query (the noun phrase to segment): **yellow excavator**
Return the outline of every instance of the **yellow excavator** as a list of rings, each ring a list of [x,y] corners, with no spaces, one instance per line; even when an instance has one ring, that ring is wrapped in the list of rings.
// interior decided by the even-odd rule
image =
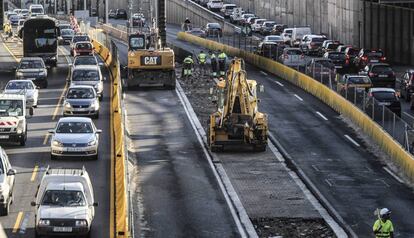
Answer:
[[[158,0],[158,14],[157,19],[158,26],[155,26],[155,21],[148,32],[138,32],[129,35],[128,40],[129,50],[128,48],[127,83],[128,88],[134,87],[151,86],[163,86],[169,89],[175,89],[176,84],[175,63],[175,58],[174,51],[170,48],[166,47],[166,43],[165,0]]]
[[[239,58],[233,58],[225,79],[217,83],[215,101],[217,105],[217,111],[210,115],[208,134],[208,141],[210,148],[213,152],[219,151],[223,151],[226,145],[251,145],[255,151],[265,151],[267,146],[268,126],[267,114],[262,113],[258,111],[257,84],[256,80],[248,80],[246,72],[244,69],[244,61]]]

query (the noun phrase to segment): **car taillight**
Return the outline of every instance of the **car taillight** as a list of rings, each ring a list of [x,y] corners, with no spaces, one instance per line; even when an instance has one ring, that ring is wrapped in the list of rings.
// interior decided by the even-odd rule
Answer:
[[[380,60],[382,61],[386,61],[386,57],[381,57]]]
[[[363,61],[367,61],[368,59],[368,57],[364,56],[361,58]]]
[[[350,63],[348,57],[345,62],[347,64],[349,64]]]
[[[376,75],[376,74],[371,72],[367,75],[370,77],[375,77]]]

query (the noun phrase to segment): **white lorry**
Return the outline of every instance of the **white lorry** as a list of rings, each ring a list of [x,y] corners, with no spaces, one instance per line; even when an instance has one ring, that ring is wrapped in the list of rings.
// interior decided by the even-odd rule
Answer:
[[[4,94],[0,94],[0,141],[9,141],[18,142],[22,146],[26,145],[27,135],[27,123],[26,119],[33,115],[33,107],[26,108],[26,99],[24,95],[6,94],[2,93]]]
[[[65,235],[79,237],[90,237],[91,226],[95,215],[95,207],[99,205],[94,199],[94,194],[92,185],[88,174],[84,167],[81,169],[47,169],[38,188],[35,201],[31,202],[32,206],[36,207],[35,216],[35,231],[36,237],[45,236],[50,236],[52,237]]]

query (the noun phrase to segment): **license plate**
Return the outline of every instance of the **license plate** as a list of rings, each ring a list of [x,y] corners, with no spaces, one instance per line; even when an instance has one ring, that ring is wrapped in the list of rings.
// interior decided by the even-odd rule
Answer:
[[[9,139],[9,135],[0,135],[0,139]]]
[[[379,60],[372,60],[369,62],[375,63],[379,62]]]
[[[81,112],[87,111],[90,109],[86,108],[78,108],[74,110]]]
[[[380,78],[384,78],[388,77],[388,75],[379,75]]]
[[[79,148],[69,148],[71,147],[67,148],[67,151],[70,152],[78,152],[82,150]]]
[[[72,232],[72,227],[54,227],[53,230],[55,232]]]
[[[342,66],[335,66],[335,68],[342,68]]]

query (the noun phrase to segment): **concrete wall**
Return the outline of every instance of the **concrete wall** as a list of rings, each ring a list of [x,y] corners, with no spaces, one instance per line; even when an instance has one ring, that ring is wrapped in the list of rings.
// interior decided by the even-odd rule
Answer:
[[[357,44],[360,36],[352,29],[358,29],[358,22],[360,7],[360,0],[227,0],[236,4],[262,17],[293,26],[295,25],[300,26],[310,25],[314,33],[325,33],[330,37],[336,39],[341,39],[344,43],[351,44]]]

